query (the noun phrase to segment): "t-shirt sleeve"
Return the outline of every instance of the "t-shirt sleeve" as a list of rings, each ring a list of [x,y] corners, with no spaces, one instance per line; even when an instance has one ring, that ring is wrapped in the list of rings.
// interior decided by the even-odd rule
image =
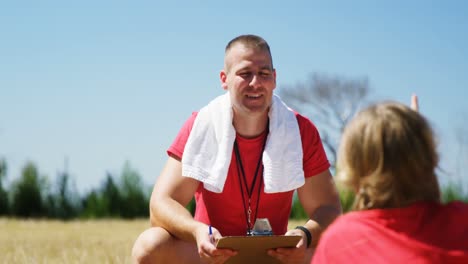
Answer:
[[[189,136],[198,112],[193,112],[191,116],[189,117],[180,130],[173,142],[170,146],[167,151],[168,156],[175,156],[181,159],[184,151],[185,146]]]
[[[325,152],[319,133],[317,129],[313,123],[307,118],[297,113],[296,114],[296,118],[297,116],[302,141],[303,153],[303,167],[305,178],[309,177],[314,176],[329,169],[330,165]]]

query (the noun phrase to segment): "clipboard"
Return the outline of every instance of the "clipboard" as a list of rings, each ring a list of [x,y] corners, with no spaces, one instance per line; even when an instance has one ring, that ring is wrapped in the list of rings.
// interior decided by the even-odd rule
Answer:
[[[218,248],[229,248],[238,251],[237,255],[230,258],[225,264],[244,264],[248,263],[263,264],[280,263],[278,260],[272,257],[267,254],[267,249],[295,247],[302,237],[303,236],[294,236],[275,235],[271,236],[230,236],[224,237],[218,240],[216,246]]]

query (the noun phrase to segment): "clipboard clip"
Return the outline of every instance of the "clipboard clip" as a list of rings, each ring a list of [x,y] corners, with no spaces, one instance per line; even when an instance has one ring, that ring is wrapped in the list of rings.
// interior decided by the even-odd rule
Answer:
[[[248,229],[247,232],[247,236],[270,236],[274,235],[270,224],[268,218],[257,218],[255,222],[254,226],[252,230]]]

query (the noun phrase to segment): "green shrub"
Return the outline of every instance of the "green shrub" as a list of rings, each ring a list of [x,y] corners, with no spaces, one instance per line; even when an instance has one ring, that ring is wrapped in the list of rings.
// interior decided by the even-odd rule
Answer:
[[[340,200],[343,212],[347,212],[351,210],[352,210],[352,204],[353,206],[355,196],[353,192],[347,189],[343,188],[338,188]]]
[[[309,218],[302,206],[300,202],[296,193],[295,193],[293,197],[293,201],[289,218],[292,219],[307,219]]]
[[[190,212],[193,217],[195,213],[196,205],[195,198],[192,198],[190,202],[189,203],[188,205],[187,203],[186,209]]]
[[[468,202],[468,194],[464,192],[462,188],[462,184],[458,184],[453,182],[451,182],[441,188],[442,195],[441,193],[441,199],[443,203],[448,203],[452,201],[457,201],[455,200],[461,201]]]

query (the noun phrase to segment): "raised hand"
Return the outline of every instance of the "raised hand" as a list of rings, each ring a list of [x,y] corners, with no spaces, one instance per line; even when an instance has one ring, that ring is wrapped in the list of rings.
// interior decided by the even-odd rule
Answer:
[[[416,94],[413,94],[411,97],[411,103],[410,107],[415,111],[419,112],[419,107],[418,98]]]

